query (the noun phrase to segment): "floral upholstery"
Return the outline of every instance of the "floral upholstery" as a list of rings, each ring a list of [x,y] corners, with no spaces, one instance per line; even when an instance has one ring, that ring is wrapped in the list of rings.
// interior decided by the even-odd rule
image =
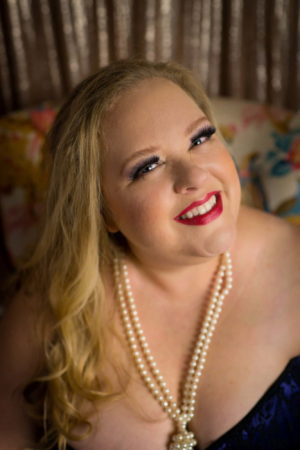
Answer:
[[[242,188],[243,202],[286,218],[291,221],[300,223],[300,112],[296,113],[253,102],[215,98],[213,104],[216,118],[224,138],[236,162],[239,171]]]
[[[239,170],[242,188],[242,202],[275,213],[300,224],[300,114],[251,102],[222,98],[215,98],[212,103],[214,112],[222,134],[231,152]],[[45,153],[43,146],[45,136],[53,121],[57,111],[56,106],[45,104],[38,108],[10,114],[0,119],[0,208],[5,244],[12,263],[16,265],[28,254],[37,237],[40,213],[43,206],[43,193],[46,187],[43,165]]]
[[[0,119],[0,209],[4,241],[7,251],[12,263],[16,265],[29,252],[37,237],[39,220],[42,205],[43,193],[46,187],[43,169],[44,157],[43,147],[45,136],[51,125],[56,114],[56,108],[49,105],[43,105],[35,109],[13,113]]]

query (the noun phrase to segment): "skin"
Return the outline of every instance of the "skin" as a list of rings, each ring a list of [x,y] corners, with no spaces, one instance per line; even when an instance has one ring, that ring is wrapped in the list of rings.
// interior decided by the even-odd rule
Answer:
[[[133,255],[138,259],[139,263],[153,268],[153,262],[158,270],[169,271],[187,265],[193,265],[209,261],[229,248],[233,242],[240,201],[240,186],[233,160],[216,133],[198,145],[191,146],[191,138],[202,128],[210,124],[204,113],[193,100],[180,87],[168,80],[158,78],[143,81],[123,95],[108,116],[104,127],[105,131],[107,149],[104,161],[104,193],[111,217],[108,226],[111,232],[119,231],[126,237]],[[217,219],[204,226],[187,226],[174,221],[174,217],[194,201],[200,201],[208,192],[221,190],[224,210],[222,215]],[[136,180],[130,180],[130,173],[135,165],[149,157],[158,155],[160,159],[159,163],[150,168],[153,169]],[[149,149],[144,156],[137,153],[142,149]]]
[[[289,359],[300,352],[299,333],[294,317],[299,317],[298,294],[300,285],[294,269],[300,263],[300,259],[295,249],[300,243],[299,231],[277,218],[240,206],[240,184],[232,159],[217,134],[196,147],[191,147],[191,139],[203,125],[209,125],[205,115],[190,97],[176,85],[165,79],[145,80],[123,94],[108,116],[104,125],[107,150],[105,154],[103,176],[104,194],[109,211],[107,226],[110,232],[121,232],[126,238],[131,251],[126,257],[139,316],[152,351],[174,397],[178,397],[180,382],[185,371],[187,359],[207,297],[208,289],[220,254],[230,248],[233,257],[235,278],[233,290],[226,301],[198,392],[196,413],[191,425],[199,443],[203,448],[233,426],[248,412],[285,367]],[[124,449],[141,447],[161,450],[165,447],[173,426],[143,385],[136,373],[132,370],[126,398],[104,412],[89,443],[89,449],[95,450],[100,444],[112,449],[124,444]],[[223,202],[223,214],[205,226],[188,226],[174,222],[174,217],[190,204],[203,198],[207,193],[220,189]],[[145,156],[159,155],[160,162],[138,180],[129,179],[133,168],[145,155],[133,156],[142,149],[149,149]],[[142,411],[159,420],[153,424],[134,411],[134,402],[138,403]],[[281,255],[286,253],[289,248],[283,275]],[[201,122],[194,130],[186,131],[198,118]],[[112,438],[116,423],[119,428],[119,435]],[[116,345],[115,355],[125,351]],[[257,377],[257,367],[261,368]]]
[[[178,399],[180,383],[184,376],[191,346],[197,332],[211,281],[220,253],[230,248],[234,267],[234,287],[227,298],[211,344],[205,369],[197,392],[196,411],[190,427],[202,449],[231,428],[245,416],[285,367],[290,358],[300,354],[299,299],[300,234],[298,228],[270,215],[240,205],[240,187],[232,159],[216,134],[199,146],[191,148],[191,137],[197,133],[199,126],[186,133],[187,127],[205,115],[187,94],[169,80],[156,79],[141,82],[122,96],[107,117],[105,125],[107,150],[104,160],[104,193],[108,209],[107,226],[111,233],[119,231],[126,237],[131,251],[126,256],[131,282],[140,319],[152,352],[173,396]],[[77,450],[129,450],[141,448],[145,450],[165,450],[174,426],[144,386],[127,355],[124,344],[111,333],[108,337],[110,355],[114,364],[105,361],[107,373],[116,390],[123,390],[128,380],[124,373],[129,373],[129,382],[124,396],[108,405],[104,405],[100,415],[94,417],[94,431],[86,440],[70,443]],[[0,373],[0,389],[1,407],[5,414],[0,417],[1,449],[6,450],[28,447],[33,434],[32,424],[24,413],[21,394],[16,387],[27,383],[32,376],[40,353],[32,325],[37,319],[29,302],[22,298],[13,300],[0,329],[1,340],[0,361],[7,370]],[[174,217],[193,201],[202,199],[207,192],[221,190],[224,211],[218,219],[204,226],[187,226],[173,221]],[[131,165],[122,172],[124,161],[136,152],[150,146],[158,147],[149,153],[158,155],[163,163],[134,183],[128,176]],[[107,304],[115,305],[113,279],[107,279]],[[123,336],[118,316],[114,328]],[[200,127],[208,123],[205,118]]]

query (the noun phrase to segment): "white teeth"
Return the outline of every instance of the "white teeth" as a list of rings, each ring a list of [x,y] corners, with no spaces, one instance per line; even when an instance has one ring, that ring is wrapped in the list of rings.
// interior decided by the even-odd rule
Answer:
[[[191,219],[193,217],[204,214],[211,210],[216,203],[216,197],[214,194],[206,203],[200,206],[196,207],[189,211],[185,214],[181,216],[182,219],[186,219],[187,218]]]
[[[199,206],[198,207],[199,214],[205,214],[206,213],[206,209],[205,206],[201,206],[203,205]]]

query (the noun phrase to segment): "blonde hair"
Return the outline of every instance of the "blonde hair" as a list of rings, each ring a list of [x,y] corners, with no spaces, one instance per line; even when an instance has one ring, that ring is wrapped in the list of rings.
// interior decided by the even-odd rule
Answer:
[[[43,339],[45,343],[43,369],[35,380],[42,392],[39,406],[40,417],[47,425],[42,442],[57,445],[60,450],[65,449],[69,439],[81,439],[91,431],[91,424],[80,408],[83,402],[90,402],[101,406],[103,402],[114,398],[115,393],[110,390],[108,380],[97,378],[105,352],[103,306],[105,302],[105,293],[103,279],[103,269],[110,263],[116,244],[107,231],[101,211],[105,209],[101,183],[101,163],[104,143],[102,125],[105,114],[121,94],[143,80],[160,76],[177,84],[192,97],[210,120],[214,122],[208,100],[201,86],[190,71],[175,63],[154,63],[141,60],[126,60],[112,63],[80,83],[59,112],[47,140],[50,163],[50,175],[42,234],[34,253],[26,267],[29,283],[40,294],[44,304],[44,332]],[[87,432],[81,436],[74,435],[75,426],[84,426]],[[46,332],[49,316],[51,320],[51,333]]]

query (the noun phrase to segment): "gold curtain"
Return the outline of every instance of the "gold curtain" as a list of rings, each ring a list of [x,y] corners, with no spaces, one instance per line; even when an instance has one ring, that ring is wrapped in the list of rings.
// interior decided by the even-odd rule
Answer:
[[[0,0],[1,21],[0,26],[0,66],[1,88],[0,95],[1,113],[33,105],[46,100],[60,101],[81,79],[111,61],[129,56],[140,56],[152,60],[177,60],[194,70],[199,76],[210,95],[222,95],[253,99],[298,110],[300,102],[300,0],[87,0]]]

